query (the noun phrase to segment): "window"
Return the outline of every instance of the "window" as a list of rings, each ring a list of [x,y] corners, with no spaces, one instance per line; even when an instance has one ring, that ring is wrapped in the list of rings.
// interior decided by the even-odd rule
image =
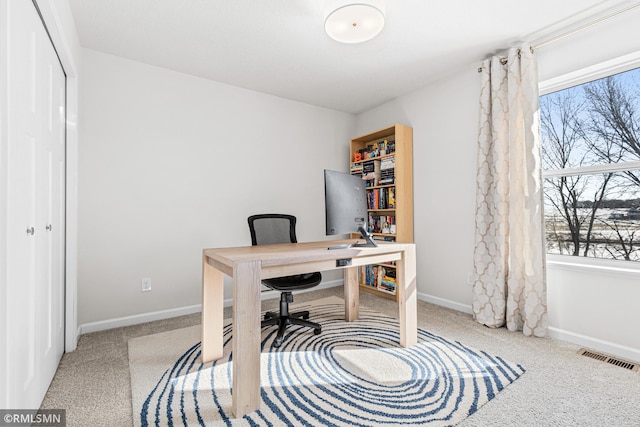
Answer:
[[[544,180],[547,253],[593,258],[622,260],[640,262],[640,67],[540,96],[540,114],[543,176]]]

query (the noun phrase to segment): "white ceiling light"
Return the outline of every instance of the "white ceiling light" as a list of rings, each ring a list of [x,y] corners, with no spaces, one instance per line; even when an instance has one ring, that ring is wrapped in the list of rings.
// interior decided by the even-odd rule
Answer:
[[[360,43],[371,39],[380,33],[384,25],[385,19],[385,12],[384,3],[380,0],[350,1],[340,0],[326,1],[325,18],[325,30],[330,37],[340,42],[347,43]]]

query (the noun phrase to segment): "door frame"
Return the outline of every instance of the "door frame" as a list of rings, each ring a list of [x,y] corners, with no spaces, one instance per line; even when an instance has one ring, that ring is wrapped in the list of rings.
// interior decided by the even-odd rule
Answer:
[[[77,323],[77,195],[78,181],[77,177],[78,165],[78,74],[80,58],[80,47],[69,4],[58,0],[32,0],[39,11],[61,63],[66,76],[66,174],[65,181],[66,203],[65,270],[65,352],[70,352],[76,349],[79,334]]]

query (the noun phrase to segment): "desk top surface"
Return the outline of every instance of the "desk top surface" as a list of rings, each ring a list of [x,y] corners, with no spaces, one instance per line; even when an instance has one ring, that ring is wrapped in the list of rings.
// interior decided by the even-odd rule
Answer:
[[[288,244],[264,245],[223,248],[212,248],[203,250],[204,256],[211,258],[225,265],[230,266],[237,262],[244,262],[258,260],[264,265],[283,265],[325,260],[355,258],[366,256],[400,252],[416,245],[412,243],[378,242],[378,247],[360,247],[328,250],[328,247],[344,244],[354,243],[355,239],[346,239],[344,240],[331,240]]]

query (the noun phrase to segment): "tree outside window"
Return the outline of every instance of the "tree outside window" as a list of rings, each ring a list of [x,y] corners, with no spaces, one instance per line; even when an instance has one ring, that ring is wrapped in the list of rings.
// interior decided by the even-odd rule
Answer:
[[[632,261],[640,261],[640,69],[635,69],[549,94],[540,97],[540,112],[543,176],[545,180],[545,213],[547,248],[548,253]]]

